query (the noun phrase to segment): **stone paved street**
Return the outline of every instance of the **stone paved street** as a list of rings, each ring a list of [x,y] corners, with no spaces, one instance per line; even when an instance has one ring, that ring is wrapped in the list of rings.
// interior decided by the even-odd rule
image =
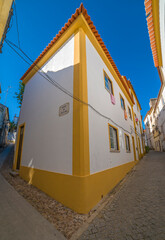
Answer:
[[[79,239],[80,240],[96,239],[103,240],[165,240],[165,153],[155,152],[152,151],[142,159],[125,181],[119,191],[116,193],[112,202],[107,204],[97,216],[90,224],[87,230],[83,233]]]
[[[3,177],[0,173],[0,240],[65,240],[66,238],[59,232],[55,229],[53,225],[49,222],[33,207],[21,196],[15,190]],[[5,161],[5,159],[12,150],[12,145],[9,145],[0,155],[0,163]]]

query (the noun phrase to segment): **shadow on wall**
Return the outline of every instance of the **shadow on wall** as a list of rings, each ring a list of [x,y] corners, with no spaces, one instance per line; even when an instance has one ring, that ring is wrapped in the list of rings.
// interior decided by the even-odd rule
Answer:
[[[60,125],[62,122],[65,124],[64,129],[65,134],[61,134],[58,127],[58,121],[57,123],[57,127],[55,127],[55,121],[53,121],[54,117],[59,115],[59,107],[63,104],[74,101],[72,97],[63,92],[39,74],[34,75],[34,82],[33,79],[27,90],[25,100],[26,101],[23,105],[24,109],[22,119],[20,115],[20,121],[26,121],[26,117],[28,119],[27,122],[25,132],[25,138],[23,149],[25,146],[25,155],[27,160],[25,166],[28,166],[29,170],[28,175],[28,183],[33,185],[33,178],[35,178],[35,170],[36,166],[39,166],[40,158],[40,152],[42,152],[42,158],[45,163],[42,165],[46,165],[46,160],[49,156],[50,152],[54,154],[53,157],[54,161],[60,161],[56,157],[56,151],[58,151],[58,156],[63,152],[63,148],[57,146],[62,145],[66,138],[66,133],[65,129],[66,123],[65,121],[60,121]],[[54,81],[73,95],[73,82],[75,69],[78,73],[79,69],[79,63],[74,66],[70,66],[56,72],[52,71],[47,71],[48,79],[50,76],[50,81]],[[48,141],[52,138],[52,134],[58,141],[56,148],[53,141]],[[46,134],[43,130],[45,126],[49,126],[48,131],[47,129]],[[60,99],[57,104],[55,100],[59,97]],[[28,113],[32,116],[33,114],[33,117],[28,118]],[[36,124],[39,120],[41,124]],[[56,168],[52,171],[56,172]],[[49,158],[52,159],[52,154]],[[50,161],[48,165],[51,165]],[[79,105],[80,103],[76,101]],[[33,91],[31,92],[32,87]],[[42,169],[46,169],[46,167]],[[59,171],[57,168],[57,172]]]

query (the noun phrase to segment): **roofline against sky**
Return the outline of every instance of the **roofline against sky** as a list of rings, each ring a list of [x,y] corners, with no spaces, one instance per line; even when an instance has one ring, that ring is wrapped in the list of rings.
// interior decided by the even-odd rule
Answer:
[[[144,2],[147,19],[147,24],[150,41],[151,48],[154,62],[155,67],[162,66],[162,62],[161,45],[160,37],[159,12],[159,0],[145,0],[145,2]]]
[[[76,19],[77,20],[80,15],[82,15],[88,26],[92,32],[98,43],[104,52],[104,53],[108,59],[112,67],[112,68],[119,79],[126,92],[130,99],[133,104],[134,104],[134,100],[133,100],[131,95],[129,91],[129,89],[127,85],[123,79],[118,69],[109,52],[94,25],[90,17],[87,12],[82,3],[78,9],[76,9],[76,11],[64,26],[54,38],[48,45],[35,61],[33,63],[25,73],[22,77],[21,80],[23,80],[23,82],[28,82],[24,80],[28,79],[29,75],[31,79],[30,72],[33,70],[35,70],[35,74],[37,72],[38,68],[38,64],[41,63],[43,58],[54,45],[58,43],[58,41],[61,37],[63,35],[67,32],[68,28],[72,25],[70,24],[74,23]]]

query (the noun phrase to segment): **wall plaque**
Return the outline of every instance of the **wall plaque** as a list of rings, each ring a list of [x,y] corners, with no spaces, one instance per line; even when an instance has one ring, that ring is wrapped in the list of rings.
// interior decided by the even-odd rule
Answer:
[[[68,112],[69,114],[69,103],[66,103],[62,105],[59,107],[59,116],[62,116],[67,114]]]

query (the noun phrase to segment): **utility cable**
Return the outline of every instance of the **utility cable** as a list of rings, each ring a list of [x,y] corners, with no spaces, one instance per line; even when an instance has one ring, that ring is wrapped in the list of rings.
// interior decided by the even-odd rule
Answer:
[[[53,85],[60,90],[77,101],[87,106],[88,106],[95,112],[102,117],[110,121],[118,127],[122,129],[124,131],[130,134],[132,134],[132,130],[133,130],[134,133],[139,135],[140,137],[141,135],[141,134],[137,132],[136,132],[132,129],[131,129],[131,132],[127,130],[115,122],[109,117],[101,113],[90,104],[85,102],[77,97],[76,97],[71,93],[59,84],[54,80],[47,74],[36,64],[33,65],[39,70],[38,73],[39,74]],[[21,51],[24,56],[30,60],[33,64],[35,62],[20,48],[10,41],[6,39],[5,40],[5,41],[9,47],[13,49],[15,53],[17,53],[27,64],[31,66],[31,63],[30,63],[20,54],[13,48],[15,47]],[[10,46],[13,45],[14,47]],[[131,128],[133,127],[130,125]]]

